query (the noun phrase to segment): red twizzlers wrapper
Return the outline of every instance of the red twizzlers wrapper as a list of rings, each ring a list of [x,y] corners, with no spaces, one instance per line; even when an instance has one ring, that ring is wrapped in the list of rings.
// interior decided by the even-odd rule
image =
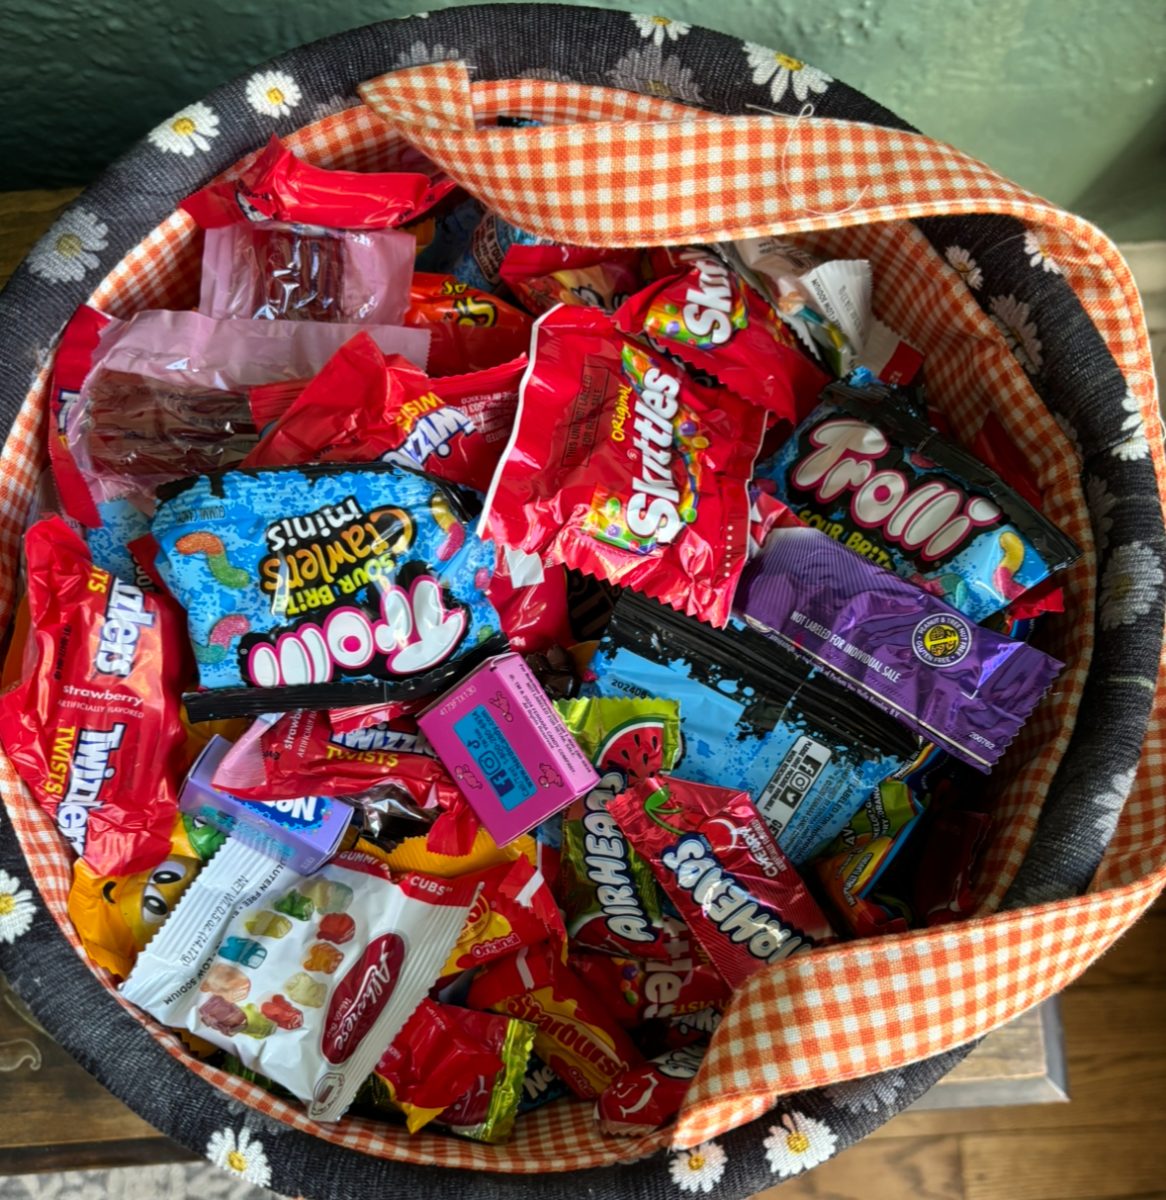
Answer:
[[[180,617],[166,601],[93,566],[83,541],[58,517],[35,523],[25,538],[30,628],[21,682],[0,697],[0,739],[10,760],[70,845],[98,875],[127,876],[152,868],[169,854],[186,735],[179,716],[183,656]]]
[[[533,1023],[536,1029],[534,1047],[537,1054],[579,1097],[596,1098],[623,1071],[643,1061],[627,1034],[611,1016],[608,1004],[591,990],[559,959],[557,950],[547,942],[490,965],[473,982],[466,1000],[471,1007],[489,1009]]]
[[[747,793],[655,775],[614,799],[608,808],[635,847],[647,860],[679,912],[729,987],[736,988],[756,970],[834,938],[832,928],[797,873],[777,845]]]
[[[82,386],[94,363],[100,338],[111,318],[86,305],[80,307],[65,326],[54,360],[50,387],[48,452],[54,480],[64,512],[88,527],[100,526],[100,517],[88,485],[73,456],[67,436],[71,411],[80,401]]]
[[[767,302],[716,255],[698,247],[675,253],[683,269],[652,284],[627,300],[614,315],[617,326],[626,333],[646,336],[657,346],[752,402],[795,424],[816,405],[819,394],[832,380],[799,349],[796,338],[773,313]]]
[[[616,1079],[597,1101],[595,1115],[603,1132],[612,1135],[635,1136],[647,1134],[671,1120],[679,1111],[691,1082],[699,1070],[706,1047],[702,1045],[692,1045],[668,1051],[637,1067],[633,1067]]]
[[[434,376],[444,376],[488,369],[525,354],[529,345],[531,322],[529,316],[496,296],[479,290],[450,276],[417,272],[413,274],[405,325],[430,329],[432,335],[427,367]]]
[[[428,376],[399,355],[385,357],[370,337],[359,333],[340,349],[269,430],[242,463],[245,468],[272,467],[327,462],[393,461],[424,470],[435,477],[483,491],[489,486],[500,447],[490,448],[469,417],[460,409],[441,400]]]
[[[609,317],[594,309],[560,306],[536,321],[532,361],[524,380],[515,430],[490,489],[482,522],[484,536],[619,585],[633,588],[719,626],[729,619],[731,597],[747,555],[750,504],[747,487],[767,414],[730,393],[702,388],[676,366],[616,331]]]

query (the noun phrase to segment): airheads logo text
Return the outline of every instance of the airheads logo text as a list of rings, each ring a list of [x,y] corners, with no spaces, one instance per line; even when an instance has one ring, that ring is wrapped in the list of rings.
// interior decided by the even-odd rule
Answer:
[[[808,432],[809,451],[791,468],[790,490],[811,494],[824,509],[850,492],[849,516],[862,529],[878,530],[886,542],[898,545],[927,563],[952,556],[976,529],[990,527],[1001,521],[1001,510],[987,498],[967,495],[961,488],[932,477],[912,488],[911,477],[898,469],[878,468],[878,462],[892,450],[889,440],[879,429],[855,417],[830,418]]]
[[[97,672],[125,678],[132,670],[142,631],[153,627],[156,614],[148,610],[142,589],[113,576],[100,634],[94,665]]]
[[[49,761],[49,774],[43,785],[45,792],[61,797],[55,813],[58,829],[79,856],[84,853],[88,825],[92,811],[102,804],[105,785],[117,774],[111,763],[115,752],[121,747],[126,728],[125,724],[117,723],[108,730],[79,729],[75,726],[59,727],[55,733]]]
[[[339,980],[331,998],[321,1038],[321,1050],[328,1063],[339,1064],[346,1062],[368,1034],[390,1000],[399,979],[406,950],[405,942],[398,934],[389,932],[370,943],[361,959]]]
[[[755,899],[720,863],[706,838],[699,834],[688,834],[662,853],[661,862],[675,877],[679,888],[688,893],[704,914],[731,943],[744,946],[750,955],[762,962],[771,963],[787,957],[809,945],[801,935],[783,923],[777,913]]]
[[[632,413],[635,437],[632,444],[639,457],[638,470],[632,482],[632,494],[626,505],[627,527],[639,538],[666,544],[674,540],[685,526],[679,512],[680,494],[673,478],[674,432],[673,420],[677,412],[680,383],[677,378],[653,366],[645,370]]]

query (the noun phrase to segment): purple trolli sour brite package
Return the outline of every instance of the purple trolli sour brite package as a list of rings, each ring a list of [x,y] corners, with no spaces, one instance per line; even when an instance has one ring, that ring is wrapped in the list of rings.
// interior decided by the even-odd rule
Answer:
[[[822,402],[773,457],[757,466],[755,474],[762,486],[769,486],[803,520],[860,554],[931,592],[977,622],[985,619],[1079,556],[1078,547],[991,470],[907,411],[888,389],[873,387],[858,389],[837,382],[825,390]]]
[[[749,625],[796,652],[930,740],[987,774],[1064,665],[1034,648],[975,625],[945,603],[811,528],[780,528],[771,534],[763,554],[746,567],[734,604]]]

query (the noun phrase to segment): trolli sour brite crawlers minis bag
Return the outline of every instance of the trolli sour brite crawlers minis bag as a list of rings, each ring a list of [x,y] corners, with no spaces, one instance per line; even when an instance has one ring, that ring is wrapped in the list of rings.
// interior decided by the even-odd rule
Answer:
[[[821,403],[773,458],[757,466],[757,479],[772,481],[778,496],[806,523],[815,526],[856,552],[914,582],[978,622],[985,619],[1079,556],[1078,547],[991,470],[895,403],[890,390],[874,387],[861,390],[833,383]]]

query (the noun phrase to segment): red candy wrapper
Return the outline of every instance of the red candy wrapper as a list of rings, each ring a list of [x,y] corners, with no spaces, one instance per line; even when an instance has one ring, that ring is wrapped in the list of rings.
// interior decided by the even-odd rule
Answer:
[[[237,178],[217,180],[183,200],[180,206],[205,230],[245,221],[271,220],[336,229],[367,230],[396,227],[418,218],[454,189],[455,184],[419,173],[399,172],[376,173],[326,169],[297,159],[273,134],[266,147]]]
[[[487,597],[499,615],[500,623],[512,649],[521,654],[544,653],[554,646],[571,646],[577,642],[570,618],[566,569],[558,563],[544,567],[534,559],[535,580],[516,585],[510,563],[514,558],[520,580],[528,578],[527,563],[521,554],[516,555],[499,548],[494,571],[486,588]]]
[[[706,1048],[702,1045],[693,1045],[665,1052],[643,1065],[631,1068],[616,1079],[597,1101],[595,1114],[603,1133],[612,1135],[635,1136],[648,1134],[670,1121],[679,1111],[690,1084],[699,1070]]]
[[[451,276],[418,272],[413,275],[408,309],[404,319],[405,325],[429,328],[432,333],[428,369],[435,377],[474,372],[497,366],[525,354],[529,346],[531,322],[529,316],[492,294],[481,291]]]
[[[561,306],[536,322],[532,361],[524,381],[515,430],[492,484],[480,527],[499,542],[644,593],[719,626],[728,620],[732,595],[747,555],[750,503],[746,488],[766,420],[765,413],[728,392],[709,390],[691,382],[684,371],[616,331],[610,319],[595,309]]]
[[[83,541],[57,516],[33,525],[25,539],[30,630],[21,682],[0,697],[0,740],[15,768],[77,854],[99,875],[126,876],[150,869],[168,856],[187,739],[179,712],[183,636],[176,610],[162,599],[93,566]]]
[[[559,303],[595,307],[611,314],[629,297],[640,290],[649,277],[646,252],[640,249],[598,249],[557,244],[516,244],[508,248],[500,268],[501,278],[527,309],[541,315]]]
[[[274,467],[326,462],[345,463],[384,460],[419,468],[440,479],[482,490],[488,488],[498,456],[462,409],[444,403],[427,375],[398,355],[384,356],[369,336],[359,333],[338,351],[243,461],[244,468]]]
[[[513,953],[520,948],[549,940],[558,947],[565,946],[567,935],[563,920],[545,880],[526,858],[519,857],[512,862],[491,868],[474,877],[483,886],[442,972],[442,978],[448,978]]]
[[[546,942],[488,966],[472,983],[467,1000],[470,1007],[489,1009],[533,1023],[536,1029],[534,1047],[537,1054],[579,1097],[596,1098],[625,1070],[643,1061],[627,1034],[611,1016],[608,1004],[591,990],[559,958],[556,949]]]
[[[728,985],[734,989],[759,969],[834,938],[832,929],[800,877],[779,848],[747,793],[655,775],[614,799],[608,808],[638,852],[646,858],[679,913]]]
[[[494,1079],[504,1064],[495,1049],[484,1044],[480,1036],[465,1027],[464,1017],[476,1015],[424,998],[378,1063],[373,1074],[357,1097],[357,1104],[382,1110],[395,1108],[405,1113],[409,1132],[413,1134],[460,1098],[482,1078]]]
[[[793,424],[816,405],[820,391],[832,380],[799,349],[796,337],[779,321],[766,301],[715,254],[694,247],[676,254],[685,269],[648,286],[625,302],[614,315],[617,326],[627,334],[647,336],[653,344],[745,398]]]
[[[642,960],[593,952],[574,951],[568,960],[569,965],[598,994],[609,999],[609,1010],[623,1027],[634,1028],[649,1020],[693,1013],[709,1008],[722,1008],[729,998],[730,990],[699,948],[693,945],[687,929],[673,918],[667,918],[674,939],[668,945],[674,956],[667,960]]]

